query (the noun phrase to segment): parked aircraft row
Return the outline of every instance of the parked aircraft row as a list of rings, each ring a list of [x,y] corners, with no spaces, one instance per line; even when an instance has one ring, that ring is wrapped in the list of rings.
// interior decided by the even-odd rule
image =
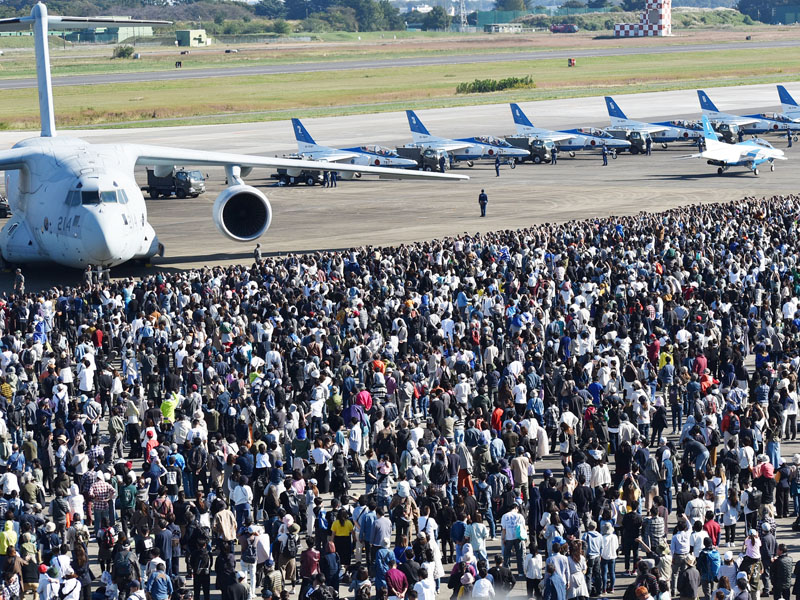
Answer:
[[[573,156],[575,152],[597,150],[603,146],[615,152],[629,151],[634,154],[644,150],[647,138],[665,148],[671,143],[684,142],[695,144],[705,136],[702,121],[676,120],[651,123],[628,118],[613,97],[604,97],[610,120],[610,128],[582,127],[564,130],[551,130],[535,126],[517,103],[510,104],[517,135],[505,138],[486,135],[467,138],[453,139],[432,135],[414,110],[406,111],[413,142],[401,148],[393,149],[377,145],[368,145],[339,149],[317,144],[298,118],[292,120],[300,156],[320,161],[400,168],[418,168],[421,162],[399,155],[403,148],[415,147],[433,150],[448,155],[448,164],[465,162],[470,166],[477,160],[494,160],[499,157],[505,160],[523,161],[531,156],[530,150],[513,138],[529,138],[539,140]],[[778,85],[778,90],[783,112],[740,116],[720,111],[703,90],[697,91],[702,112],[716,136],[715,141],[721,138],[732,145],[740,133],[747,136],[775,132],[800,132],[800,107],[784,86]],[[761,139],[760,144],[768,144]]]

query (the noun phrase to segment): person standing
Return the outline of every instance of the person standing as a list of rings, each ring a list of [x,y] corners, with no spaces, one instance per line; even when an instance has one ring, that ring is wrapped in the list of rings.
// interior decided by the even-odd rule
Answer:
[[[608,164],[608,150],[605,144],[603,144],[602,147],[602,152],[603,166],[607,166]]]
[[[330,175],[329,171],[323,171],[323,186],[324,188],[328,188],[330,184]]]
[[[645,143],[646,155],[649,156],[651,155],[652,147],[652,139],[648,134],[648,136]]]
[[[446,165],[446,160],[444,155],[441,155],[438,160],[439,169],[441,173],[445,173]]]
[[[254,260],[258,263],[260,264],[263,258],[262,255],[261,247],[260,243],[257,243],[254,250]]]
[[[495,165],[496,177],[500,177],[500,160],[499,155],[495,157]]]
[[[519,503],[514,503],[510,511],[503,515],[501,522],[504,566],[509,568],[512,550],[516,553],[517,569],[520,578],[524,578],[523,559],[523,543],[526,538],[527,540],[525,518],[520,514]]]
[[[337,186],[337,181],[338,177],[336,171],[331,171],[330,174],[330,187],[336,188]]]
[[[552,150],[551,153],[551,165],[556,165],[558,160],[558,147],[554,145]]]
[[[792,133],[791,129],[787,129],[787,147],[791,148],[793,144]]]
[[[782,543],[778,545],[777,556],[772,562],[769,567],[771,580],[773,588],[773,595],[776,600],[784,599],[789,600],[790,596],[792,576],[794,570],[794,566],[786,545]]]
[[[17,268],[15,273],[15,277],[14,281],[13,288],[14,293],[20,295],[24,295],[25,291],[25,278],[22,273],[21,268]]]
[[[479,195],[478,200],[481,212],[481,217],[486,217],[486,208],[488,204],[488,195],[486,194],[484,189],[482,189]]]

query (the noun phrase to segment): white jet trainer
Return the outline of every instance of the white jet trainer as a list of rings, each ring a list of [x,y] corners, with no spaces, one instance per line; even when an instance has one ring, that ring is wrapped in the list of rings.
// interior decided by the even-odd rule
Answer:
[[[45,4],[39,3],[33,7],[30,17],[0,19],[0,30],[34,29],[41,130],[41,136],[19,142],[12,149],[0,152],[0,170],[5,171],[6,191],[13,216],[0,232],[0,255],[11,264],[53,262],[80,269],[88,265],[114,266],[132,259],[147,259],[164,250],[147,218],[146,204],[134,177],[134,166],[140,165],[154,166],[159,175],[167,175],[178,165],[225,167],[228,185],[214,201],[212,217],[220,232],[234,241],[249,242],[262,236],[270,226],[272,215],[270,203],[262,192],[242,181],[254,167],[276,167],[330,170],[331,164],[325,163],[130,144],[91,144],[80,139],[56,136],[47,34],[49,29],[78,29],[112,25],[116,23],[162,25],[169,22],[120,19],[49,16]],[[383,178],[468,179],[464,176],[341,164],[336,164],[336,171],[375,173]]]

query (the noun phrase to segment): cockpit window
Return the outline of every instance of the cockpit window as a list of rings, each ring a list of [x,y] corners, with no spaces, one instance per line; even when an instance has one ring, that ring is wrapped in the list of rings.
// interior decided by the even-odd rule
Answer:
[[[70,191],[68,194],[65,202],[67,206],[79,206],[81,203],[81,192],[77,191]]]
[[[80,203],[83,205],[91,205],[117,203],[127,203],[127,198],[122,191],[113,190],[109,191],[85,191],[70,193],[80,194]]]
[[[94,205],[100,203],[100,193],[97,191],[82,191],[81,193],[83,205]]]

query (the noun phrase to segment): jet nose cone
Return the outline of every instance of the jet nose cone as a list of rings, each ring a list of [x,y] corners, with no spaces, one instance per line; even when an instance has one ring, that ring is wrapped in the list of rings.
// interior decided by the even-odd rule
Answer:
[[[106,213],[110,211],[99,212],[89,211],[83,218],[82,232],[83,244],[87,259],[91,264],[106,265],[118,264],[126,260],[125,249],[127,245],[124,233],[121,227],[113,227],[112,216]]]

